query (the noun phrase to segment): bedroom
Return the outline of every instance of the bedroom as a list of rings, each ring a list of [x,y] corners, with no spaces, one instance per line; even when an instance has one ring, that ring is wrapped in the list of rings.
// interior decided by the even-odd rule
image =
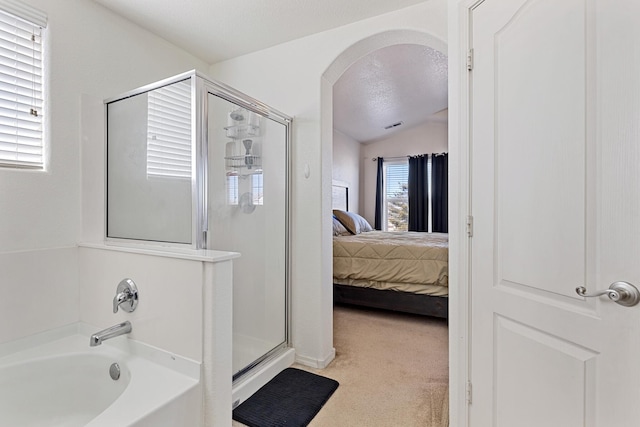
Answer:
[[[356,61],[340,78],[334,86],[333,180],[332,193],[335,227],[345,224],[351,233],[341,229],[335,233],[349,236],[358,230],[346,222],[351,220],[344,211],[362,216],[367,223],[365,228],[392,232],[402,230],[447,232],[446,195],[435,194],[440,191],[447,193],[446,173],[437,174],[446,162],[445,155],[432,156],[447,152],[447,56],[430,47],[417,44],[401,44],[380,49]],[[376,232],[352,237],[334,237],[334,299],[350,299],[353,292],[365,292],[362,288],[393,289],[408,295],[402,303],[407,310],[413,302],[408,294],[425,293],[442,296],[447,294],[441,287],[447,285],[446,249],[436,253],[443,243],[434,241],[432,247],[427,238],[446,240],[446,236],[407,234],[402,236],[392,233],[380,235]],[[418,252],[400,266],[391,261],[399,256],[391,255],[373,260],[351,255],[360,250],[359,244],[375,238],[375,247],[387,251],[382,245],[385,241],[405,247],[416,247]],[[434,298],[433,304],[417,298],[411,312],[446,317],[446,305],[442,299]],[[375,300],[381,298],[379,291],[363,296]],[[421,246],[431,246],[433,253],[424,251]],[[373,272],[375,266],[389,271]]]
[[[447,344],[437,338],[446,330],[448,270],[447,263],[448,234],[391,231],[395,229],[407,229],[407,193],[402,191],[400,219],[392,224],[394,190],[381,191],[383,204],[382,232],[367,230],[375,225],[378,158],[382,157],[383,185],[400,179],[405,190],[408,182],[409,156],[447,152],[447,71],[446,56],[425,46],[411,44],[382,48],[356,61],[334,85],[333,179],[332,194],[334,237],[333,247],[334,323],[337,368],[328,367],[328,373],[338,379],[344,375],[339,368],[347,360],[355,370],[368,366],[364,354],[373,354],[380,364],[388,357],[403,361],[390,369],[386,382],[392,390],[394,378],[402,378],[406,389],[413,389],[413,394],[396,399],[403,391],[388,392],[387,396],[399,409],[410,402],[431,401],[425,411],[403,421],[407,426],[418,422],[440,426],[439,413],[448,375],[446,365],[434,362],[448,353]],[[385,356],[389,348],[413,341],[406,333],[410,324],[413,336],[428,333],[430,337],[401,357]],[[363,396],[377,404],[363,418],[372,413],[385,417],[378,409],[387,403],[376,400],[379,393],[368,393],[363,386]],[[352,325],[360,322],[379,325],[374,333]],[[352,401],[353,411],[358,411],[361,403]],[[433,212],[426,212],[430,229]],[[343,221],[351,231],[363,230],[355,235],[342,226]],[[377,389],[372,378],[368,389]],[[390,127],[385,125],[398,122],[403,124]],[[410,376],[402,375],[403,371],[411,372]],[[431,206],[426,199],[424,206]]]

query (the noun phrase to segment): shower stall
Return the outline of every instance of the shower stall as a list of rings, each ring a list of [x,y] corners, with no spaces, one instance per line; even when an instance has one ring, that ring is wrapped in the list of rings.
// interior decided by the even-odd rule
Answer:
[[[107,125],[107,240],[116,243],[132,242],[192,249],[212,249],[237,252],[242,256],[234,261],[233,280],[233,369],[234,395],[236,386],[245,386],[256,373],[265,372],[268,366],[286,367],[283,357],[291,361],[293,352],[289,344],[289,278],[290,274],[289,233],[289,187],[291,118],[236,90],[192,71],[138,89],[106,101]]]
[[[239,252],[243,256],[234,264],[233,347],[233,364],[234,380],[239,378],[263,360],[287,347],[288,226],[287,192],[288,151],[287,147],[289,119],[276,120],[258,109],[251,103],[239,103],[239,99],[231,99],[222,92],[209,91],[207,95],[208,115],[208,163],[209,167],[208,188],[208,248]]]

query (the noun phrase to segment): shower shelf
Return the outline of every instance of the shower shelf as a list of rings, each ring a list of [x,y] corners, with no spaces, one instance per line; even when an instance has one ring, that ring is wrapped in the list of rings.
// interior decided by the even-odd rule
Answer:
[[[227,136],[231,138],[238,139],[244,138],[255,137],[259,135],[260,128],[256,125],[246,124],[242,124],[238,125],[235,125],[224,127]]]
[[[228,168],[232,168],[236,169],[245,168],[249,169],[249,167],[254,168],[261,168],[261,157],[254,155],[240,155],[236,156],[231,156],[225,157],[225,166]]]

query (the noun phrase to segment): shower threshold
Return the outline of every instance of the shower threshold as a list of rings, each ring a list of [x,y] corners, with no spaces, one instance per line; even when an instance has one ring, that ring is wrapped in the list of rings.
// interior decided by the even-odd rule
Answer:
[[[295,358],[295,350],[284,345],[275,349],[253,364],[234,375],[232,390],[233,409],[247,399],[274,377],[283,370],[293,365]]]

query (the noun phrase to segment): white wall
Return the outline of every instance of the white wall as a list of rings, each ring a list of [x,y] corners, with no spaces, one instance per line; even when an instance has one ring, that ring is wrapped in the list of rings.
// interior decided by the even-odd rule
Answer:
[[[49,70],[46,111],[48,159],[46,172],[0,171],[0,193],[2,197],[0,216],[0,281],[2,319],[12,323],[11,335],[0,336],[1,342],[80,319],[76,241],[101,241],[104,230],[104,139],[101,111],[103,99],[193,68],[206,71],[208,65],[90,1],[80,0],[25,0],[49,15],[48,40],[45,46]],[[294,166],[293,177],[293,306],[294,342],[300,358],[310,364],[324,365],[333,356],[332,339],[329,217],[332,149],[329,136],[323,141],[321,135],[326,125],[331,129],[331,116],[321,112],[322,99],[331,99],[330,89],[322,89],[323,74],[339,55],[363,39],[393,30],[403,30],[427,33],[440,40],[447,39],[447,0],[430,0],[415,6],[300,39],[212,66],[208,69],[212,76],[295,117],[293,149]],[[49,264],[37,276],[23,272]],[[28,302],[21,291],[31,289],[36,298]],[[309,165],[310,177],[304,177],[305,165]],[[40,298],[51,294],[56,298]]]
[[[439,153],[448,151],[447,128],[447,123],[432,121],[397,133],[388,138],[364,145],[362,149],[362,171],[363,183],[361,190],[363,209],[363,216],[373,225],[375,217],[375,203],[377,163],[370,159],[377,157],[396,157],[422,154]]]
[[[337,67],[343,70],[357,59],[354,52],[362,48],[361,56],[368,54],[370,46],[357,45],[362,40],[380,34],[378,42],[384,44],[387,31],[397,30],[427,33],[430,39],[439,40],[441,47],[447,38],[447,0],[431,0],[411,7],[337,28],[213,65],[210,70],[210,75],[294,117],[293,144],[293,253],[292,291],[293,341],[299,361],[312,365],[323,366],[333,357],[332,336],[331,224],[330,220],[332,161],[332,112],[323,111],[323,99],[331,102],[332,86],[321,84],[325,81],[335,82],[336,77],[323,75],[342,52],[354,46],[348,59],[350,63]],[[307,165],[310,173],[307,179],[304,172]]]
[[[207,69],[204,63],[110,12],[94,2],[81,0],[29,0],[25,2],[46,12],[49,18],[45,51],[49,77],[46,82],[46,146],[49,159],[46,172],[30,172],[0,169],[0,192],[3,196],[2,217],[0,224],[0,251],[17,250],[74,245],[79,238],[81,218],[80,203],[80,151],[89,147],[80,147],[81,94],[87,94],[100,100],[177,73],[195,68]]]
[[[79,309],[77,259],[77,250],[74,246],[65,248],[41,249],[22,251],[4,252],[0,254],[0,314],[0,343],[9,341],[75,322],[79,319]]]
[[[202,361],[202,339],[203,333],[202,310],[194,309],[202,304],[203,267],[201,262],[197,261],[115,251],[96,248],[79,247],[78,251],[80,287],[80,318],[84,322],[102,329],[127,320],[132,322],[131,338],[199,362]],[[125,278],[130,278],[135,282],[139,292],[139,304],[134,312],[128,313],[121,309],[114,315],[112,302],[118,283]]]
[[[45,112],[47,163],[46,172],[0,169],[0,295],[0,309],[2,323],[11,325],[10,330],[0,329],[0,342],[9,340],[76,321],[80,318],[76,243],[81,240],[82,206],[87,208],[86,232],[94,241],[100,236],[104,221],[103,184],[104,158],[102,116],[102,100],[161,78],[194,68],[206,71],[205,63],[108,11],[94,2],[82,0],[27,0],[24,2],[46,12],[49,18],[45,51],[48,78],[45,82],[46,104]],[[93,111],[91,129],[82,132],[81,118]],[[87,168],[81,168],[81,156],[88,157]]]
[[[349,211],[357,213],[361,212],[360,188],[361,176],[361,144],[354,139],[334,129],[333,136],[333,163],[332,161],[333,170],[332,179],[341,181],[349,185],[349,192],[348,199]]]

